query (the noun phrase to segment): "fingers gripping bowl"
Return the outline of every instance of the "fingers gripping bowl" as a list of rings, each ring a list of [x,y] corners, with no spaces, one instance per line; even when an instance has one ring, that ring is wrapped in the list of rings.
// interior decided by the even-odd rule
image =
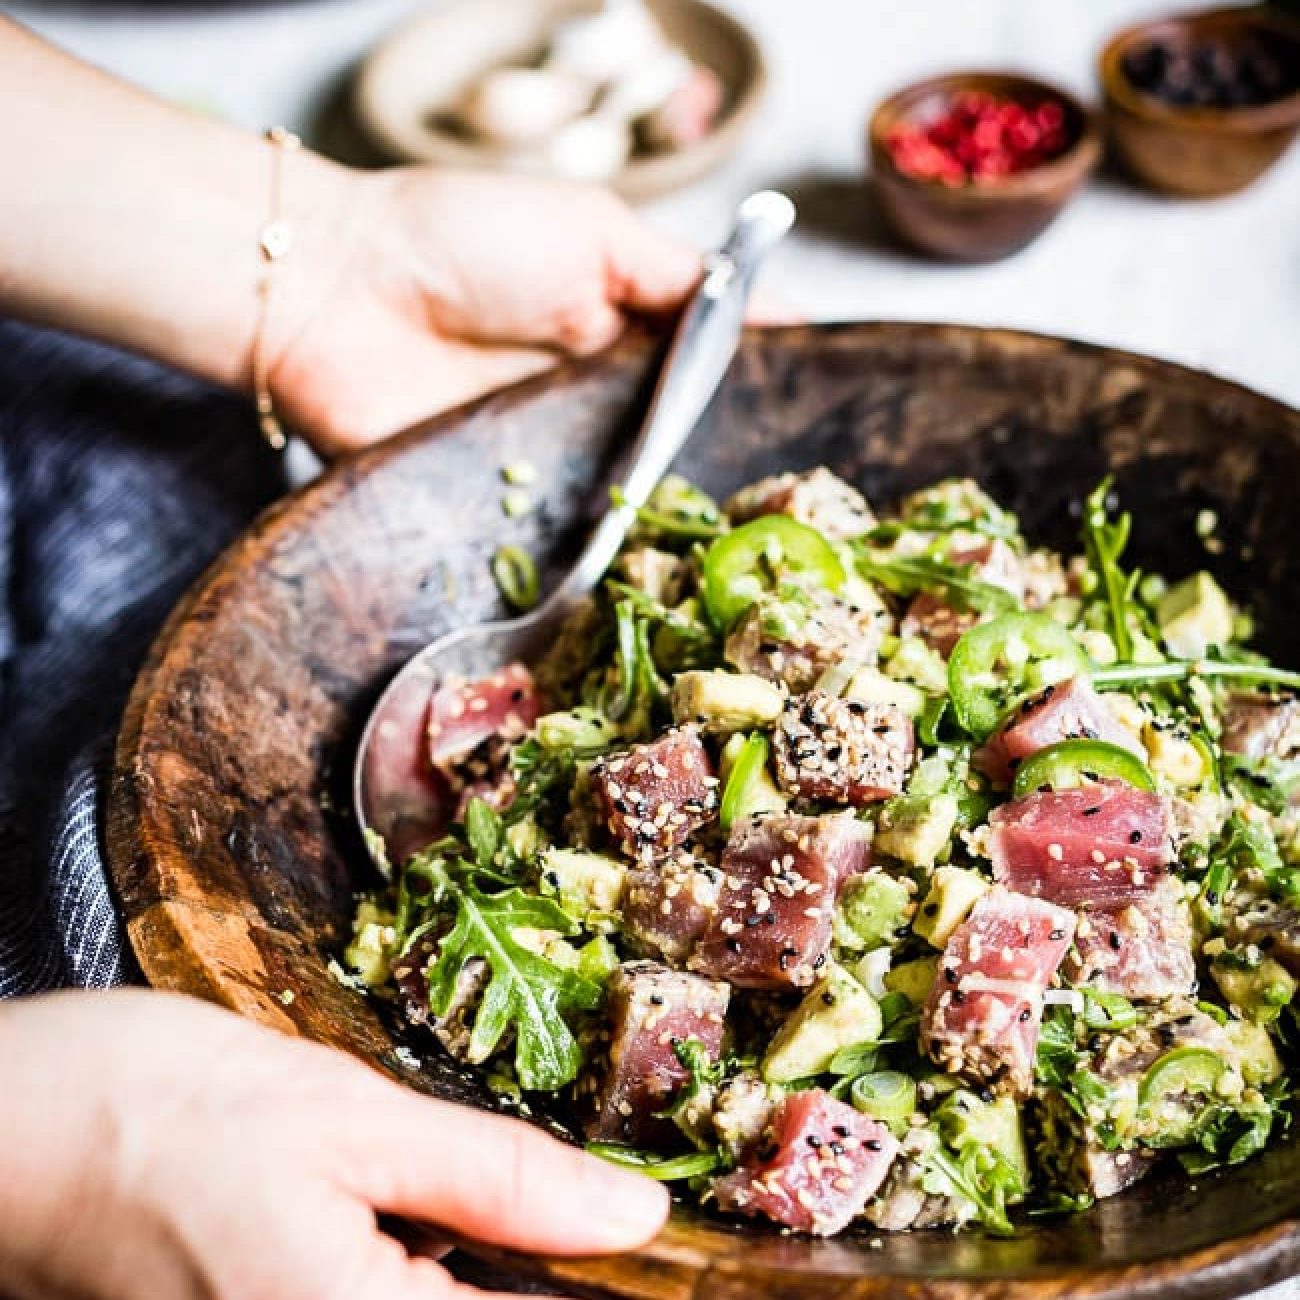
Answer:
[[[473,541],[468,522],[497,508],[499,464],[529,455],[550,487],[545,509],[511,529],[557,569],[581,534],[581,507],[616,433],[632,419],[647,360],[645,345],[630,343],[614,355],[457,416],[438,444],[422,431],[348,467],[269,517],[200,584],[164,635],[135,695],[123,735],[113,813],[113,862],[136,947],[153,980],[207,994],[265,1020],[339,1044],[439,1094],[491,1105],[479,1082],[431,1052],[417,1060],[391,1025],[329,975],[328,962],[343,946],[363,856],[328,812],[357,722],[387,672],[430,633],[496,612],[487,559],[502,537]],[[1187,554],[1198,512],[1217,510],[1223,551],[1209,560],[1222,584],[1259,613],[1264,647],[1281,662],[1295,661],[1299,629],[1288,621],[1297,586],[1284,494],[1300,453],[1295,413],[1230,386],[1156,363],[1045,339],[918,326],[857,326],[787,331],[752,339],[683,468],[707,488],[723,492],[771,471],[827,464],[883,503],[944,475],[976,473],[1038,541],[1066,546],[1078,528],[1066,512],[1110,468],[1135,516],[1134,559],[1177,576],[1202,565]],[[1162,1175],[1072,1220],[1036,1222],[1009,1241],[928,1234],[819,1243],[724,1225],[685,1211],[640,1258],[546,1266],[564,1284],[632,1294],[681,1294],[695,1285],[738,1293],[868,1294],[900,1275],[1016,1278],[1026,1293],[1047,1277],[1079,1294],[1156,1284],[1213,1267],[1214,1286],[1232,1290],[1293,1262],[1297,1187],[1286,1143],[1246,1168],[1198,1177],[1196,1193]],[[442,514],[430,511],[431,476],[453,474],[462,490]]]

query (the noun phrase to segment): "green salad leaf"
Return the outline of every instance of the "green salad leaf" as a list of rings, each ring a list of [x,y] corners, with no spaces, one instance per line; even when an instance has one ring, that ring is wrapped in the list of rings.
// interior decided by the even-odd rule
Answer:
[[[956,1197],[966,1200],[975,1208],[977,1220],[986,1230],[996,1235],[1009,1236],[1015,1231],[1006,1211],[1009,1204],[1023,1197],[1026,1189],[1020,1173],[1001,1153],[980,1142],[968,1142],[957,1150],[942,1144],[925,1156],[921,1185],[928,1194]]]
[[[470,960],[481,957],[488,965],[489,977],[473,1019],[468,1056],[474,1062],[486,1060],[501,1043],[508,1030],[514,1030],[514,1064],[520,1084],[524,1089],[554,1091],[574,1079],[582,1063],[582,1050],[563,1017],[566,1012],[594,1009],[602,995],[598,985],[524,947],[514,934],[519,928],[574,934],[574,924],[554,902],[513,888],[492,895],[448,878],[445,897],[456,908],[452,930],[440,941],[437,958],[429,968],[430,1007],[435,1015],[446,1015],[452,1005],[460,974]]]
[[[1112,520],[1108,503],[1113,485],[1113,479],[1107,476],[1085,500],[1083,523],[1083,541],[1090,568],[1096,577],[1107,606],[1111,635],[1119,660],[1132,660],[1134,647],[1132,628],[1136,592],[1141,579],[1139,570],[1126,575],[1119,564],[1131,534],[1132,516],[1126,511]]]
[[[1007,612],[1019,608],[1019,601],[1005,589],[974,577],[974,564],[956,564],[926,555],[896,555],[859,546],[854,549],[857,566],[862,575],[898,596],[909,597],[924,592],[939,596],[957,609],[993,613]]]

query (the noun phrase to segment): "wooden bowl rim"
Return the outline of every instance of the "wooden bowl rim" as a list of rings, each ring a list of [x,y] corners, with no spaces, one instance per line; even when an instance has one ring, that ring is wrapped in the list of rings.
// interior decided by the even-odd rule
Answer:
[[[177,852],[134,787],[145,729],[158,703],[158,682],[168,671],[168,657],[190,628],[189,613],[217,595],[232,573],[254,558],[271,558],[294,527],[355,487],[370,471],[490,408],[505,410],[540,395],[557,379],[588,379],[613,361],[650,352],[658,343],[638,331],[602,355],[562,362],[557,368],[415,425],[374,448],[341,459],[316,480],[268,507],[197,579],[172,612],[154,642],[131,691],[118,737],[108,804],[107,846],[110,875],[116,888],[139,871],[141,860]],[[859,1276],[830,1270],[808,1275],[812,1280],[866,1286],[853,1294],[888,1300],[900,1295],[955,1300],[983,1295],[1002,1300],[1050,1300],[1064,1294],[1092,1300],[1162,1300],[1171,1285],[1183,1284],[1187,1300],[1234,1295],[1300,1272],[1300,1219],[1285,1217],[1254,1232],[1178,1256],[1093,1269],[1071,1269],[1008,1279],[894,1273]],[[673,1296],[683,1300],[706,1300],[712,1279],[721,1280],[741,1267],[735,1259],[719,1261],[678,1237],[691,1212],[678,1212],[660,1236],[639,1250],[615,1257],[536,1257],[471,1242],[458,1243],[473,1255],[587,1295]],[[1240,383],[1167,360],[1059,336],[1003,328],[905,321],[856,321],[771,327],[761,332],[778,343],[803,337],[938,337],[966,350],[981,347],[1018,355],[1064,344],[1074,353],[1181,378],[1189,388],[1211,385],[1219,394],[1233,393],[1279,419],[1300,442],[1300,410]],[[157,986],[234,1006],[239,983],[223,963],[192,948],[183,963],[149,947],[151,927],[133,922],[128,935],[143,970]],[[296,1028],[272,1005],[243,1003],[244,1013],[282,1030]],[[764,1294],[793,1296],[794,1276],[775,1265],[756,1277],[780,1288]],[[139,923],[172,906],[193,906],[164,893],[134,919]],[[649,1264],[674,1283],[672,1292],[645,1290],[644,1268]],[[694,1280],[688,1291],[676,1287],[684,1274]]]
[[[722,114],[708,133],[699,140],[669,151],[632,157],[606,184],[626,198],[640,200],[665,194],[691,183],[720,163],[734,149],[759,112],[769,84],[769,70],[763,48],[755,33],[734,14],[706,0],[651,0],[696,13],[712,24],[733,45],[742,70],[738,79],[729,84]],[[503,172],[500,151],[426,126],[419,132],[427,147],[415,145],[409,121],[404,128],[380,107],[376,87],[393,50],[428,25],[443,21],[457,8],[471,9],[474,0],[452,0],[436,9],[419,11],[394,28],[364,57],[352,80],[351,95],[355,115],[363,131],[396,160],[415,163],[430,161],[444,165]],[[519,175],[548,175],[520,170]],[[433,112],[439,105],[431,103],[425,112]]]
[[[968,200],[973,204],[1003,204],[1058,191],[1061,204],[1067,203],[1075,187],[1095,169],[1101,158],[1100,134],[1094,112],[1082,100],[1059,85],[1027,73],[993,69],[967,69],[934,76],[910,83],[891,93],[872,112],[867,128],[872,166],[888,174],[889,179],[922,194],[947,196],[945,201]],[[1080,123],[1078,135],[1066,150],[1043,164],[990,183],[949,186],[938,181],[913,176],[898,169],[885,143],[886,132],[897,122],[905,119],[915,102],[937,94],[953,94],[965,89],[1003,90],[1014,98],[1013,86],[1045,99],[1055,99],[1066,105]]]
[[[1123,55],[1133,46],[1165,33],[1228,28],[1259,28],[1282,34],[1300,48],[1300,21],[1260,6],[1239,7],[1219,7],[1187,13],[1174,13],[1136,23],[1119,30],[1107,41],[1098,58],[1098,76],[1108,110],[1118,109],[1151,123],[1188,131],[1237,137],[1300,126],[1300,89],[1267,104],[1238,108],[1181,107],[1167,103],[1134,87],[1122,68]]]

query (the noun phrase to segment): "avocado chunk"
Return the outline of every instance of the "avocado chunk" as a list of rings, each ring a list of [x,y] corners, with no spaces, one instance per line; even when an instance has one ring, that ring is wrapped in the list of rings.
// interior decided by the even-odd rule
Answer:
[[[1234,632],[1234,611],[1226,595],[1209,573],[1201,571],[1176,584],[1159,601],[1156,612],[1163,639],[1173,654],[1184,659],[1194,659],[1204,656],[1211,647],[1224,645],[1232,641]]]
[[[972,1143],[996,1152],[1018,1173],[1022,1186],[1028,1187],[1029,1167],[1019,1108],[1014,1098],[1005,1095],[987,1103],[967,1089],[958,1089],[947,1097],[935,1113],[942,1137],[957,1151]]]
[[[1295,977],[1275,959],[1262,955],[1255,962],[1234,950],[1225,950],[1214,955],[1211,964],[1211,974],[1227,1002],[1245,1018],[1262,1024],[1274,1021],[1295,996],[1297,985]]]
[[[784,700],[783,692],[773,683],[756,675],[718,670],[690,670],[679,674],[674,681],[672,691],[672,709],[676,723],[697,723],[706,731],[728,733],[771,724],[780,716]]]
[[[539,718],[534,726],[538,741],[545,749],[552,751],[572,749],[582,751],[597,751],[610,747],[618,741],[620,734],[618,725],[593,709],[580,706],[571,710],[546,714]]]
[[[1222,1026],[1230,1044],[1230,1051],[1224,1055],[1236,1065],[1246,1083],[1253,1086],[1275,1081],[1282,1073],[1282,1065],[1269,1033],[1260,1023],[1232,1018]]]
[[[608,915],[616,911],[621,900],[627,869],[623,863],[603,855],[568,849],[551,848],[542,857],[541,874],[543,883],[555,891],[562,910],[583,922],[594,916]]]
[[[1143,726],[1141,736],[1147,754],[1151,771],[1181,788],[1196,788],[1205,780],[1207,769],[1205,758],[1188,736],[1172,725],[1151,720]]]
[[[777,786],[765,761],[753,763],[737,779],[743,782],[733,791],[732,775],[738,760],[751,738],[737,732],[723,747],[720,757],[719,774],[723,784],[723,801],[727,817],[726,825],[741,818],[756,816],[764,813],[784,811],[788,805],[787,797]]]
[[[892,993],[901,993],[915,1006],[923,1005],[927,1000],[937,974],[938,957],[928,956],[906,962],[892,968],[884,977],[885,988]]]
[[[883,1021],[879,1004],[857,980],[838,967],[831,967],[781,1025],[762,1062],[762,1075],[769,1083],[787,1083],[819,1074],[826,1070],[835,1054],[844,1048],[874,1042],[880,1036]]]
[[[842,888],[834,914],[834,938],[845,948],[859,951],[875,949],[891,943],[900,929],[906,924],[912,909],[912,892],[908,882],[895,878],[876,867],[848,880]]]
[[[890,678],[911,683],[929,693],[939,695],[946,693],[948,688],[946,663],[938,653],[919,638],[907,637],[902,639],[885,665],[885,672]]]
[[[906,796],[890,801],[882,810],[875,839],[876,846],[883,853],[915,866],[927,868],[932,867],[948,848],[960,816],[960,804],[956,795],[948,791],[929,796]]]
[[[344,951],[344,964],[367,988],[378,988],[388,981],[390,973],[390,945],[394,942],[393,915],[367,899],[359,905],[353,923],[353,938]]]
[[[913,718],[918,717],[926,707],[927,695],[909,682],[893,679],[874,667],[862,667],[855,672],[844,691],[846,697],[870,703],[890,704],[898,707]]]
[[[965,919],[977,901],[990,887],[989,882],[975,871],[943,865],[934,871],[928,892],[920,904],[913,925],[914,932],[926,939],[936,948],[943,949],[952,933]]]

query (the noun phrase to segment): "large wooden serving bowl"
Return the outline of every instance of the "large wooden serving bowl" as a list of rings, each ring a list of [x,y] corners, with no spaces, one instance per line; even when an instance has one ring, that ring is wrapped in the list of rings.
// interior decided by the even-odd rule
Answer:
[[[359,724],[390,672],[432,635],[501,613],[487,560],[505,540],[530,548],[552,578],[575,552],[610,460],[637,422],[657,348],[636,337],[609,353],[453,413],[341,467],[271,510],[195,586],[162,633],[132,695],[119,743],[110,822],[111,864],[137,956],[151,983],[212,999],[268,1025],[333,1044],[424,1091],[479,1107],[493,1104],[479,1086],[421,1038],[406,1039],[423,1064],[404,1065],[403,1040],[371,1004],[332,978],[328,965],[344,941],[354,892],[369,883],[369,867],[346,817],[348,776]],[[683,471],[720,493],[774,470],[828,464],[880,503],[943,475],[972,474],[1020,514],[1031,539],[1071,545],[1079,499],[1109,470],[1136,519],[1134,554],[1142,564],[1178,574],[1207,564],[1258,612],[1266,649],[1300,664],[1300,413],[1231,384],[1169,364],[1045,337],[966,328],[887,324],[795,328],[748,336],[732,373],[681,463]],[[605,1260],[510,1261],[574,1293],[699,1300],[886,1297],[1218,1296],[1238,1293],[1300,1271],[1300,1149],[1296,1139],[1244,1167],[1195,1180],[1163,1175],[1076,1218],[1034,1223],[1013,1240],[937,1233],[813,1241],[680,1209],[659,1239],[635,1255]],[[499,466],[525,457],[538,465],[540,510],[524,519],[503,516]],[[1195,539],[1193,520],[1206,507],[1219,513],[1223,553],[1208,556]]]

